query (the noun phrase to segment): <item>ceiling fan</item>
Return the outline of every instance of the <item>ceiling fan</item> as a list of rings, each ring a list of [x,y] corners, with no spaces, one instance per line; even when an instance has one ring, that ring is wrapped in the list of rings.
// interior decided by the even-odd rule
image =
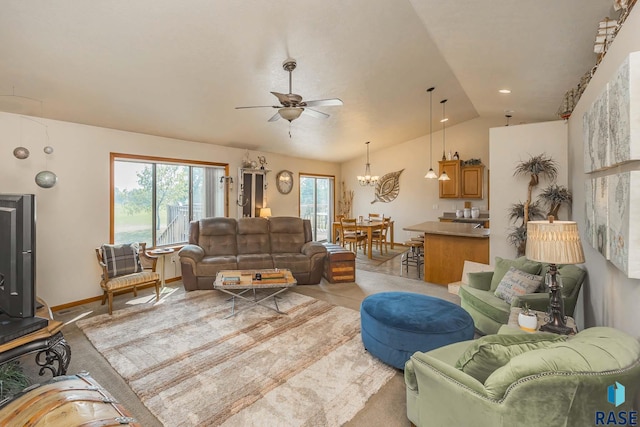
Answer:
[[[343,102],[337,98],[307,101],[303,101],[302,96],[292,93],[292,71],[296,69],[297,64],[294,59],[289,58],[283,62],[283,69],[289,73],[289,93],[285,94],[271,91],[271,93],[278,98],[281,105],[259,106],[236,107],[236,109],[257,108],[273,108],[278,109],[277,113],[267,121],[272,122],[282,118],[290,122],[296,119],[303,113],[312,117],[321,118],[328,118],[329,114],[309,108],[310,107],[339,106],[343,105]]]

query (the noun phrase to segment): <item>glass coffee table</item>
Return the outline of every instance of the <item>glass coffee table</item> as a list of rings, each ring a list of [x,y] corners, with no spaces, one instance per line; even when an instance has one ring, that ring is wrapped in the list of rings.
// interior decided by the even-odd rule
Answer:
[[[286,314],[280,310],[277,303],[278,295],[284,292],[288,289],[297,285],[297,282],[289,269],[257,269],[255,270],[223,270],[218,273],[214,282],[214,288],[232,296],[228,300],[232,301],[231,313],[224,318],[228,318],[241,311],[258,306],[262,306],[270,309],[282,314]],[[240,299],[250,304],[236,311],[236,298]],[[267,304],[266,300],[273,298],[273,305]],[[246,294],[250,292],[252,295],[248,297]],[[261,291],[259,297],[257,291]]]

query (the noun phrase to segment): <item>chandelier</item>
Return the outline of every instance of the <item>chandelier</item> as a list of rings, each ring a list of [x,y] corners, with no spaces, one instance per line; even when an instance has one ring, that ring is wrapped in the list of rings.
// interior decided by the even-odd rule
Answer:
[[[364,176],[357,176],[358,181],[361,186],[375,186],[379,179],[379,176],[372,176],[370,171],[369,154],[369,143],[371,142],[366,142],[367,150],[367,158]]]

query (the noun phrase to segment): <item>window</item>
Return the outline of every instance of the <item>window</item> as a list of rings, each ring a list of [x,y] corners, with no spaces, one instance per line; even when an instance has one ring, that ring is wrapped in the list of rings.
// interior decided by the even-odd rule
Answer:
[[[305,175],[300,174],[300,216],[304,219],[311,219],[313,238],[316,241],[328,241],[331,228],[333,213],[334,187],[334,178],[325,176]]]
[[[184,243],[188,242],[189,222],[205,217],[226,216],[228,212],[225,181],[220,179],[228,174],[228,165],[224,164],[186,161],[111,153],[112,181],[111,241],[116,244],[130,242],[146,242],[148,246],[160,246]]]

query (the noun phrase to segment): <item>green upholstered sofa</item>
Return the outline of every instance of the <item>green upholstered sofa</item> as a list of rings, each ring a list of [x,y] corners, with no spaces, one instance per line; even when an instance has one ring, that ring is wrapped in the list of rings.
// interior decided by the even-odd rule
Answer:
[[[548,264],[531,261],[523,257],[512,260],[508,260],[497,257],[493,271],[467,273],[467,284],[461,284],[458,294],[461,300],[461,306],[471,315],[474,320],[476,330],[482,334],[496,334],[501,326],[508,323],[511,307],[522,307],[526,302],[531,309],[547,312],[549,303],[549,294],[543,289],[537,292],[516,297],[510,304],[498,297],[494,293],[500,281],[511,266],[531,274],[544,275],[548,270]],[[563,287],[561,291],[566,315],[573,316],[578,296],[586,275],[586,271],[574,265],[559,265],[558,270],[562,279]]]
[[[596,412],[602,411],[606,421],[610,412],[637,411],[640,385],[640,344],[637,339],[621,331],[606,327],[595,327],[584,330],[569,338],[558,336],[545,343],[550,334],[498,335],[486,336],[474,341],[465,341],[448,345],[425,353],[417,352],[407,361],[404,371],[407,401],[407,417],[417,426],[472,426],[476,427],[547,426],[581,427],[595,424]],[[618,406],[608,402],[608,388],[616,383],[625,387],[625,402]],[[492,365],[493,371],[479,372],[475,368]],[[465,369],[474,364],[469,361],[477,363],[471,370]]]

